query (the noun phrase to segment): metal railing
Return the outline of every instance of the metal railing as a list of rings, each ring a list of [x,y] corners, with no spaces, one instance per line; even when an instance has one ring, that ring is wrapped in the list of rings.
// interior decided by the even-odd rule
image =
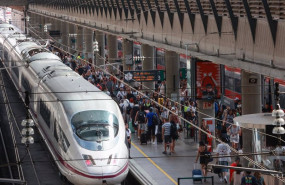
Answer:
[[[198,178],[200,181],[200,178],[202,182],[203,179],[211,179],[212,183],[212,185],[214,185],[214,176],[204,176],[206,177],[200,176],[202,177],[186,177],[178,178],[178,185],[180,185],[181,182],[179,181],[183,180],[192,179],[197,181]]]

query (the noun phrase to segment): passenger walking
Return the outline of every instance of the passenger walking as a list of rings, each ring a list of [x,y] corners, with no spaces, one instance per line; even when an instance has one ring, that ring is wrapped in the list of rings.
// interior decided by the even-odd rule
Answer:
[[[206,145],[208,143],[207,138],[207,134],[203,132],[200,130],[199,129],[200,137],[200,141],[204,142]],[[201,127],[202,130],[208,133],[209,131],[209,127],[206,121],[207,120],[203,120]]]
[[[165,96],[165,88],[166,90],[165,85],[165,81],[162,81],[159,87],[159,92],[161,96]]]
[[[171,156],[171,147],[172,139],[170,134],[171,130],[171,123],[169,122],[169,118],[164,118],[164,124],[162,126],[162,140],[164,140],[164,151],[161,153],[166,154],[167,154],[167,148],[170,148],[169,156],[170,154]]]
[[[223,124],[226,128],[228,131],[228,129],[234,122],[233,120],[235,116],[233,113],[233,110],[231,109],[229,110],[228,111],[225,117],[224,118]],[[227,139],[230,135],[230,133],[227,133]]]
[[[158,115],[157,114],[153,112],[153,108],[151,107],[150,106],[149,113],[147,113],[145,122],[147,123],[148,130],[147,130],[148,132],[148,136],[151,142],[152,139],[152,144],[155,144],[155,126],[153,122],[154,114],[157,118]]]
[[[243,176],[243,172],[241,170],[237,170],[233,172],[232,176],[231,181],[230,181],[232,185],[241,185],[241,180]],[[239,164],[235,167],[242,167],[241,164]]]
[[[236,160],[229,166],[235,167],[240,164],[240,158],[238,156],[234,159]],[[234,169],[230,169],[230,174],[229,181],[232,182],[232,178],[233,174],[235,171]]]
[[[246,175],[243,177],[242,177],[241,181],[241,185],[258,185],[257,182],[257,181],[256,177],[255,177],[251,175],[251,171],[246,171]]]
[[[127,139],[128,149],[129,155],[129,159],[131,159],[130,151],[131,145],[131,131],[128,126],[128,123],[125,124],[126,132]]]
[[[143,112],[143,107],[141,104],[139,108],[141,109],[136,113],[135,120],[135,122],[138,122],[138,139],[140,139],[141,133],[145,131],[145,115],[146,115],[144,111]]]
[[[222,156],[229,155],[231,151],[230,150],[230,146],[224,142],[226,141],[225,138],[222,137],[222,143],[218,144],[217,149],[218,164],[221,165],[229,166],[228,165],[228,164],[231,160],[231,158],[229,157],[224,157]],[[227,178],[226,174],[227,176],[228,169],[224,168],[222,168],[221,173],[222,171],[222,176],[220,178],[221,183],[224,179],[225,184],[226,183],[228,182]]]
[[[136,134],[137,133],[138,127],[138,123],[135,118],[140,109],[139,106],[138,102],[135,100],[134,103],[134,105],[131,111],[131,113],[132,125],[135,130]]]
[[[255,171],[254,176],[257,180],[257,185],[266,185],[266,184],[263,177],[262,177],[260,172],[256,172]]]
[[[200,163],[202,172],[204,177],[208,176],[207,175],[207,165],[209,161],[208,162],[210,152],[208,152],[207,147],[203,141],[200,141],[199,143],[198,154],[197,152],[196,162],[196,164],[200,156]],[[204,179],[204,182],[206,182],[206,179]]]
[[[171,125],[171,128],[170,133],[172,141],[171,150],[172,153],[176,152],[175,151],[175,143],[178,138],[178,132],[177,125],[178,119],[177,119],[178,117],[176,115],[172,114],[170,115],[169,116],[170,121]]]
[[[241,130],[237,122],[234,123],[230,126],[227,128],[227,132],[230,133],[230,141],[231,143],[233,148],[237,150],[238,150],[239,137]]]

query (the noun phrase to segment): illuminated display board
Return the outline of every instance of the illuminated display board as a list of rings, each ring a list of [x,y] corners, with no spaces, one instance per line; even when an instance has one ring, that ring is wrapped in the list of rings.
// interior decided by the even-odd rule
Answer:
[[[146,82],[155,81],[164,80],[164,71],[154,70],[148,70],[144,71],[124,71],[124,80],[129,82],[131,81]]]

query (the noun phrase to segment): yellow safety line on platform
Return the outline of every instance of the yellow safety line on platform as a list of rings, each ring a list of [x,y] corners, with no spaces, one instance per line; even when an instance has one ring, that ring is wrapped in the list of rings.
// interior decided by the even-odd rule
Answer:
[[[133,143],[130,143],[145,157],[159,170],[166,176],[169,178],[167,179],[169,179],[176,185],[178,185],[176,181],[169,175],[161,168],[151,159],[137,146]]]

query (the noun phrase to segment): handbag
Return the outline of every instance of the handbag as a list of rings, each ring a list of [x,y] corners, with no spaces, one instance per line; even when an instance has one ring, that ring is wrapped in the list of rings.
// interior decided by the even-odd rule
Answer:
[[[218,174],[222,172],[222,169],[221,168],[213,167],[213,173]]]
[[[206,163],[212,162],[213,160],[213,158],[210,152],[205,152],[204,156],[205,154],[205,159]]]
[[[156,125],[155,128],[155,135],[159,134],[158,133],[158,125]]]

